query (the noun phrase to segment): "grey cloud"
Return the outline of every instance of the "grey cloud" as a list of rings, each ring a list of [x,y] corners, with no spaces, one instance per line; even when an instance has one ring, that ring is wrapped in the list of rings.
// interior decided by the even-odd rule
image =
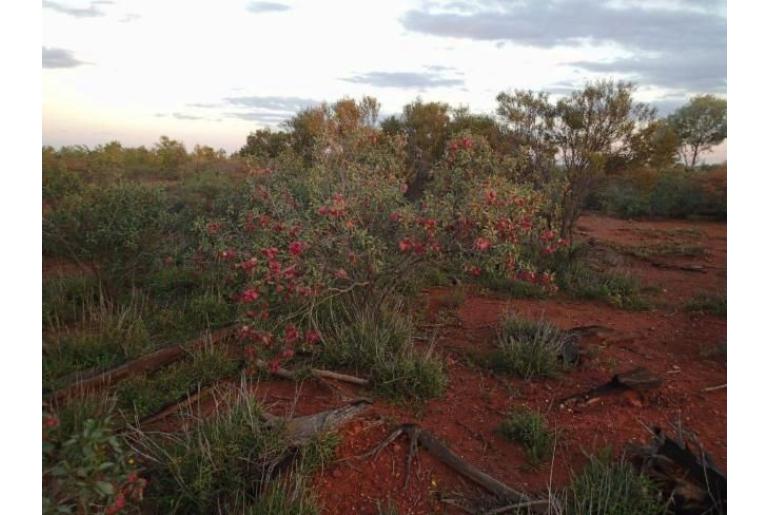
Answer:
[[[250,12],[254,13],[275,12],[280,12],[285,11],[290,9],[289,5],[273,2],[254,1],[249,3],[246,8]]]
[[[207,117],[194,115],[178,112],[171,113],[156,113],[155,116],[161,118],[173,118],[178,120],[191,121],[198,121],[202,120],[209,121],[222,121],[219,119],[215,119]]]
[[[87,8],[81,8],[68,6],[61,3],[48,0],[43,0],[43,7],[68,15],[80,18],[95,17],[100,17],[105,15],[105,13],[96,7],[99,5],[109,5],[114,3],[114,2],[103,0],[91,2]]]
[[[424,89],[438,87],[461,86],[465,84],[463,79],[446,77],[441,74],[430,72],[369,72],[341,79],[348,82],[365,84],[377,87],[412,88]]]
[[[724,1],[711,0],[705,3],[688,0],[660,5],[638,2],[619,3],[606,0],[527,0],[516,2],[487,0],[479,2],[453,2],[406,12],[401,21],[407,30],[438,36],[493,41],[499,45],[504,42],[546,48],[584,43],[618,45],[639,54],[636,58],[619,60],[612,63],[580,62],[574,65],[588,71],[612,72],[637,76],[658,85],[688,89],[718,90],[724,87],[726,63],[726,20],[722,12]]]
[[[570,64],[587,71],[608,74],[619,74],[643,84],[653,84],[668,88],[705,92],[724,92],[726,88],[727,58],[725,48],[711,53],[704,52],[674,53],[663,58],[651,57],[639,57],[620,59],[608,62],[593,62],[579,61]]]
[[[42,47],[42,64],[43,68],[73,68],[87,63],[76,59],[71,51],[66,49],[56,48]]]
[[[320,102],[312,99],[296,97],[270,96],[242,96],[238,97],[231,97],[225,98],[225,102],[238,106],[264,109],[269,110],[288,111],[293,112],[320,104]]]
[[[248,112],[229,112],[224,115],[235,119],[236,118],[248,121],[254,121],[269,124],[277,124],[291,118],[292,113],[270,113],[254,111],[250,111]]]
[[[276,124],[291,118],[295,113],[304,109],[320,105],[319,101],[313,99],[287,96],[240,96],[225,98],[223,102],[243,110],[225,113],[224,116],[267,124]],[[216,104],[198,104],[199,107],[217,107]]]

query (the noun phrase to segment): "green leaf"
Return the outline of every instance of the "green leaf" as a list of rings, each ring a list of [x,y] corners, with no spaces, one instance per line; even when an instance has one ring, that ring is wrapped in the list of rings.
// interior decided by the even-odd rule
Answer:
[[[114,495],[115,491],[114,487],[111,483],[103,481],[98,481],[95,486],[98,491],[104,495],[109,496]]]

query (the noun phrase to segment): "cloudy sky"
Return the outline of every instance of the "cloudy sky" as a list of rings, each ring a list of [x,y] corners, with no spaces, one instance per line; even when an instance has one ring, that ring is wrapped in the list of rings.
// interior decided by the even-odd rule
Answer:
[[[395,113],[416,97],[469,106],[472,111],[493,113],[496,94],[504,90],[525,89],[546,90],[560,96],[592,79],[603,77],[632,80],[638,84],[637,100],[654,103],[664,115],[698,93],[726,94],[726,6],[724,0],[482,0],[471,1],[371,0],[178,1],[162,0],[43,0],[43,143],[52,145],[81,144],[94,145],[116,139],[127,145],[153,144],[162,133],[192,146],[197,142],[234,151],[244,143],[247,134],[256,127],[276,127],[296,110],[327,100],[373,94],[383,103],[383,114]],[[711,159],[724,159],[723,147]]]

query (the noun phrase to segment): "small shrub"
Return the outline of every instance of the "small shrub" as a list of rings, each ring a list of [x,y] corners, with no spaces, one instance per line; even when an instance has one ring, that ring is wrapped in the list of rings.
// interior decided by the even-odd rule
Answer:
[[[623,458],[618,462],[611,462],[611,452],[606,451],[597,456],[592,456],[589,462],[580,474],[574,476],[565,494],[566,513],[613,515],[651,515],[663,513],[665,505],[651,480],[637,472],[630,463]]]
[[[81,194],[66,197],[58,207],[43,219],[43,247],[49,254],[66,256],[78,263],[90,267],[93,273],[111,290],[115,290],[123,280],[133,278],[141,267],[148,265],[152,260],[153,248],[158,242],[162,233],[164,211],[162,197],[159,192],[143,186],[129,183],[120,183],[107,187],[90,187]]]
[[[314,513],[312,506],[302,498],[303,493],[301,477],[311,471],[301,458],[295,462],[295,466],[287,470],[291,455],[281,427],[267,422],[262,415],[262,408],[244,388],[235,395],[221,398],[215,413],[198,423],[185,425],[182,431],[173,435],[161,433],[134,433],[131,438],[150,460],[149,472],[152,478],[147,491],[148,503],[159,513],[215,513],[220,512],[267,513]]]
[[[618,274],[606,271],[594,270],[580,263],[573,263],[562,270],[558,276],[558,282],[561,289],[576,298],[604,301],[619,308],[633,310],[642,310],[649,309],[650,305],[649,301],[642,296],[642,288],[637,279],[627,274]]]
[[[138,506],[142,499],[146,481],[139,477],[134,458],[123,440],[114,433],[111,417],[111,405],[102,399],[89,399],[84,402],[73,400],[69,408],[44,414],[43,425],[43,513],[115,513],[131,506]]]
[[[500,431],[508,440],[520,443],[524,449],[528,460],[533,466],[541,463],[553,450],[555,434],[549,427],[546,419],[542,414],[525,409],[521,409],[511,412],[500,426]]]
[[[69,374],[91,368],[109,368],[129,359],[135,358],[151,348],[151,341],[143,315],[143,299],[135,297],[125,305],[119,306],[102,299],[84,307],[78,326],[72,328],[54,325],[44,339],[43,364],[43,377],[45,386],[55,388],[61,386],[60,379]]]
[[[413,342],[413,322],[409,317],[399,312],[395,306],[373,305],[351,302],[323,311],[327,316],[321,331],[323,338],[320,359],[328,365],[349,368],[368,377],[377,391],[387,397],[425,399],[441,395],[446,384],[446,376],[441,361],[430,353],[417,351]]]
[[[97,281],[92,277],[81,275],[67,275],[44,278],[42,292],[43,328],[67,325],[79,320],[88,306],[92,306],[99,301],[100,294]]]
[[[549,377],[554,375],[561,367],[560,359],[567,337],[559,328],[544,320],[532,321],[521,318],[513,314],[509,314],[503,320],[498,331],[497,340],[497,349],[491,359],[493,368],[517,375],[525,379],[530,379],[534,377]]]
[[[117,390],[120,408],[128,410],[141,419],[158,411],[168,404],[179,400],[196,389],[210,384],[218,380],[232,375],[237,371],[238,363],[228,357],[223,349],[211,346],[194,352],[188,360],[176,363],[150,377],[134,377],[120,383]]]
[[[705,293],[700,293],[687,302],[685,308],[688,312],[705,313],[711,314],[715,316],[723,317],[727,317],[727,298],[723,295],[717,295]]]

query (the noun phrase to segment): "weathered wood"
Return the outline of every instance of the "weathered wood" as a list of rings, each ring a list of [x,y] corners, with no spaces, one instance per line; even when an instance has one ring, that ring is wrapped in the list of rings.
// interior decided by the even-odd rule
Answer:
[[[327,370],[311,368],[308,373],[315,378],[330,379],[365,386],[370,382],[366,379]],[[302,371],[292,371],[282,367],[271,370],[268,365],[264,360],[256,360],[255,364],[261,369],[279,377],[290,380],[295,380],[302,377]]]
[[[390,435],[377,446],[361,457],[367,457],[376,454],[403,434],[408,436],[410,440],[410,451],[407,456],[405,482],[408,478],[411,463],[417,443],[433,456],[448,466],[453,470],[506,502],[526,505],[535,513],[546,513],[554,500],[534,500],[525,494],[514,489],[470,464],[461,458],[429,432],[414,424],[403,424],[395,429]]]
[[[701,265],[675,265],[673,264],[655,261],[650,261],[651,265],[658,268],[665,269],[678,270],[690,272],[707,273],[705,267]]]
[[[686,443],[669,438],[660,428],[655,428],[653,437],[647,446],[632,446],[631,457],[640,464],[642,472],[656,480],[672,499],[672,512],[681,515],[691,515],[707,513],[727,513],[727,487],[726,476],[713,463],[710,457],[701,448],[699,455],[695,454]]]
[[[356,400],[351,403],[341,407],[321,412],[311,415],[296,417],[287,420],[270,415],[266,417],[271,423],[285,423],[284,429],[289,443],[293,446],[300,446],[309,442],[316,436],[338,428],[370,408],[371,402],[367,400]]]
[[[616,374],[608,382],[596,387],[590,389],[584,392],[569,396],[560,400],[560,404],[568,404],[578,402],[586,402],[591,399],[621,391],[628,390],[643,392],[657,388],[662,384],[662,380],[647,369],[643,367],[638,367],[629,371]]]
[[[151,372],[181,359],[190,351],[199,349],[210,343],[218,343],[233,333],[233,328],[228,327],[195,339],[184,344],[171,346],[163,348],[93,376],[78,381],[51,393],[48,400],[52,402],[58,402],[81,392],[97,390],[108,387],[130,376],[137,374]]]

